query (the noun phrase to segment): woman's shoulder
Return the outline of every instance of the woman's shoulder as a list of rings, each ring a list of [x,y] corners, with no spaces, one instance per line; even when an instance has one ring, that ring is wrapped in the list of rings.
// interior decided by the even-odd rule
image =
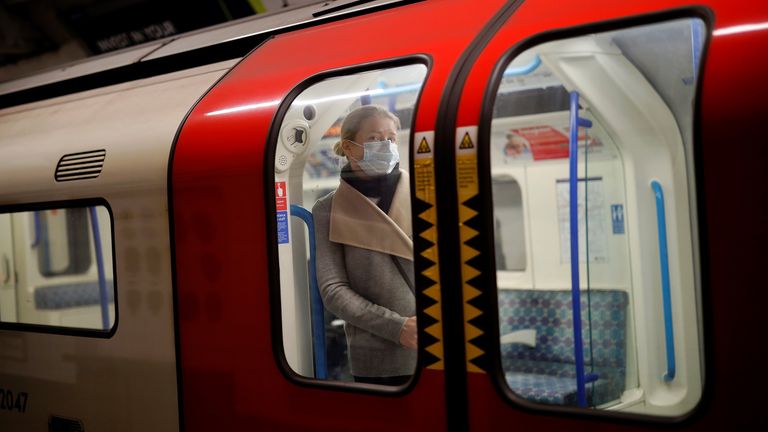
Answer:
[[[319,198],[313,206],[312,211],[314,213],[321,211],[328,212],[332,203],[333,197],[335,194],[336,190],[334,190],[329,193],[323,197]]]

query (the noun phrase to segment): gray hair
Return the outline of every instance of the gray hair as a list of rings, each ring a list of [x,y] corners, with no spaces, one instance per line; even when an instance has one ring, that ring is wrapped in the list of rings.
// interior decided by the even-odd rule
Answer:
[[[396,130],[400,130],[401,126],[399,118],[382,106],[376,105],[364,105],[352,110],[344,119],[341,126],[341,140],[335,143],[333,147],[334,153],[340,156],[345,156],[341,145],[344,140],[354,141],[357,134],[360,130],[363,122],[370,117],[379,116],[393,121],[395,125]]]

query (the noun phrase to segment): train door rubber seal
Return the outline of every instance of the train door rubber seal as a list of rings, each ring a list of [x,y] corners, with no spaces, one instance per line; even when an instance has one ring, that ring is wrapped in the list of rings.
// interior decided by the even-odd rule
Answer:
[[[440,102],[435,129],[435,143],[445,143],[443,150],[449,142],[451,150],[442,152],[440,147],[435,145],[435,177],[452,179],[456,177],[454,138],[458,105],[465,84],[475,62],[487,45],[523,2],[523,0],[512,0],[501,7],[482,29],[461,55],[445,84],[445,91]],[[447,423],[452,431],[469,431],[467,384],[465,363],[464,330],[464,318],[460,320],[444,320],[444,333],[452,336],[444,339],[445,358]],[[437,208],[439,216],[438,237],[442,246],[439,251],[440,277],[442,281],[461,281],[461,256],[457,247],[450,247],[446,245],[459,245],[457,184],[449,181],[436,190]],[[442,316],[463,317],[463,299],[460,289],[458,295],[443,295]]]

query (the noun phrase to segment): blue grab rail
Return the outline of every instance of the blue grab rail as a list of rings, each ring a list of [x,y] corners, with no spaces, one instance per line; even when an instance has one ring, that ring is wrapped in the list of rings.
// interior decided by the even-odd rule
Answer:
[[[658,237],[660,262],[663,304],[663,310],[665,326],[665,334],[667,365],[667,371],[663,376],[664,382],[670,382],[675,378],[676,368],[673,324],[672,319],[672,313],[669,270],[665,213],[663,190],[661,184],[656,180],[652,180],[651,184],[655,197],[657,213]]]
[[[103,259],[103,255],[100,232],[97,216],[96,207],[89,207],[92,231],[94,242],[97,265],[101,313],[102,321],[102,327],[105,331],[109,329],[109,309],[108,311],[109,296],[107,290]]]
[[[49,272],[51,267],[50,262],[50,252],[49,248],[47,222],[44,227],[44,225],[41,220],[41,211],[33,211],[34,227],[34,236],[31,247],[39,247],[38,253],[42,260],[40,264],[42,273],[46,274]]]
[[[315,233],[313,219],[311,212],[293,203],[290,207],[291,215],[299,218],[307,225],[310,249],[309,264],[310,299],[311,305],[311,317],[314,352],[315,372],[316,378],[321,379],[328,379],[328,371],[326,355],[326,343],[324,309],[317,284],[315,257]]]
[[[503,77],[518,76],[525,75],[530,73],[537,69],[541,64],[541,59],[537,53],[529,64],[519,67],[506,69],[503,74]]]
[[[571,261],[573,325],[578,405],[582,407],[587,407],[586,390],[586,379],[584,367],[582,332],[580,292],[578,218],[578,173],[577,169],[578,149],[578,127],[590,128],[593,124],[590,120],[579,117],[578,113],[579,105],[579,95],[578,91],[571,91],[570,96],[570,128],[569,151],[569,167],[570,173],[569,183],[570,237],[570,255]]]
[[[42,229],[40,217],[40,211],[33,211],[34,229],[34,237],[32,242],[31,247],[36,247],[39,243],[42,236],[41,231]]]

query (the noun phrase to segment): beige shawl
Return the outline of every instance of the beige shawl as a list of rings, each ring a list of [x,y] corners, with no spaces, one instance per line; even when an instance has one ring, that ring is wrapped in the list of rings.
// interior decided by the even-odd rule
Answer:
[[[401,175],[395,191],[389,213],[385,214],[378,206],[342,179],[333,199],[330,218],[329,237],[330,241],[380,252],[401,257],[413,261],[413,249],[409,185],[409,178],[407,173],[401,170]]]

